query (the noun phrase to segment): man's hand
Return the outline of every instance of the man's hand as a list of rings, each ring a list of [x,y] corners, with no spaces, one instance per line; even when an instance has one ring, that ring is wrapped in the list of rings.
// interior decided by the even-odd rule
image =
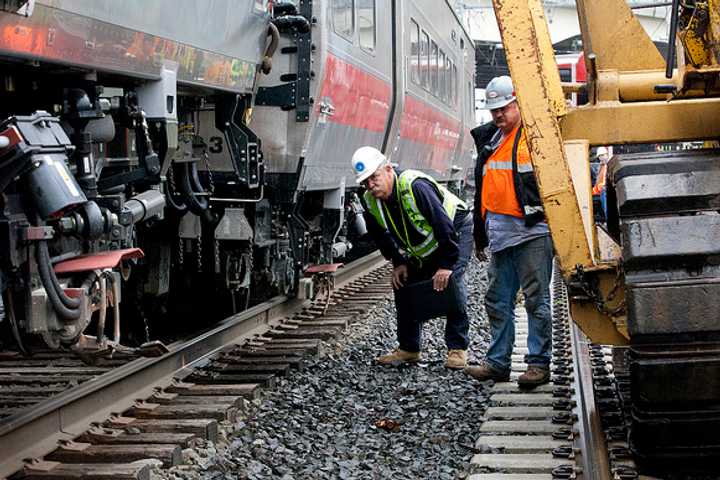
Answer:
[[[392,284],[393,288],[397,290],[401,288],[406,280],[408,276],[407,265],[403,264],[395,267],[394,268],[392,276]]]
[[[485,249],[483,248],[476,248],[476,249],[475,253],[478,260],[482,262],[486,262],[488,260],[488,256]]]
[[[448,285],[450,277],[452,273],[452,270],[439,268],[433,277],[433,286],[434,290],[439,291],[443,291]]]

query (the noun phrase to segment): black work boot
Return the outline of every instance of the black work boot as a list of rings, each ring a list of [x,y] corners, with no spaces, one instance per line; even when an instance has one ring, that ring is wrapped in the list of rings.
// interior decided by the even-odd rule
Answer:
[[[525,389],[531,389],[543,384],[550,382],[550,372],[548,368],[544,368],[536,365],[529,365],[525,373],[524,373],[519,377],[517,382],[519,387]]]

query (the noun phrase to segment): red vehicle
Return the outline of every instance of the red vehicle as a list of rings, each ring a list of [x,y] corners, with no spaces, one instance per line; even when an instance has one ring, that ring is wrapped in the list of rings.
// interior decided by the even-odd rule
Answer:
[[[577,53],[561,54],[555,56],[560,75],[561,82],[565,82],[582,83],[586,82],[587,76],[585,61],[582,51]],[[581,105],[587,102],[587,96],[583,93],[571,93],[566,95],[573,106]]]

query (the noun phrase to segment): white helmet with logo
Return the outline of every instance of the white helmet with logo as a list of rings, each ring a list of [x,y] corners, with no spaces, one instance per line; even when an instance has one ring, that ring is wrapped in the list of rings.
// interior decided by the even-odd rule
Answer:
[[[363,146],[356,150],[352,158],[352,168],[356,175],[356,181],[358,184],[362,182],[374,173],[382,164],[386,162],[386,157],[376,148],[369,146]]]
[[[516,100],[515,92],[513,87],[511,78],[508,76],[500,76],[492,79],[487,85],[485,93],[485,107],[490,110],[501,108]]]

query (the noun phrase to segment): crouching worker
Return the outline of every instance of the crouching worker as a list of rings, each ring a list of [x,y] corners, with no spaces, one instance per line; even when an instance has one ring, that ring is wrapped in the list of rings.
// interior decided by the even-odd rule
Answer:
[[[466,306],[467,293],[464,281],[464,273],[473,249],[472,218],[465,203],[429,176],[414,170],[401,170],[393,168],[382,153],[373,147],[361,147],[352,156],[352,166],[357,182],[367,188],[362,198],[368,231],[383,255],[393,263],[392,285],[394,289],[397,311],[397,335],[399,347],[393,351],[376,359],[379,364],[392,365],[418,362],[421,357],[421,342],[422,320],[417,314],[437,310],[436,295],[443,295],[443,299],[450,304],[443,312],[446,316],[445,340],[448,351],[445,367],[462,370],[467,361],[468,334],[469,324]],[[411,284],[418,284],[424,280],[430,295],[417,294],[410,302],[401,300],[403,292],[410,292]]]

